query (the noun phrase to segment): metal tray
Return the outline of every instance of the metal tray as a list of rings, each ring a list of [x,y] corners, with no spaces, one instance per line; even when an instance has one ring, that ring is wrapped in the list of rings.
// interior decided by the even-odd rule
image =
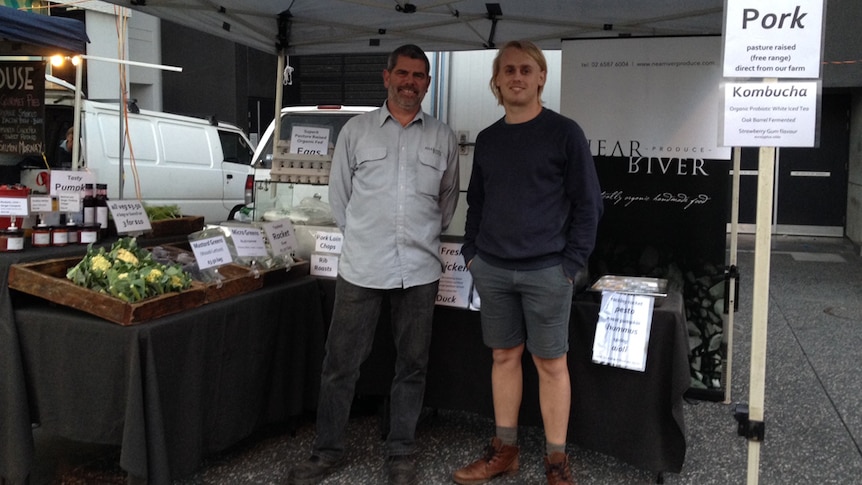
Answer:
[[[609,291],[620,293],[652,296],[659,297],[666,297],[668,283],[666,279],[643,277],[612,275],[606,275],[599,278],[589,289],[596,292]]]

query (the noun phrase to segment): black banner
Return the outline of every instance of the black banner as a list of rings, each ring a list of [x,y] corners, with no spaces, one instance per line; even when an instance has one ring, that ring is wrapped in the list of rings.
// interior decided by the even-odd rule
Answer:
[[[0,62],[0,153],[26,155],[44,153],[44,134],[45,112],[44,105],[45,83],[45,63],[38,61],[32,62]]]
[[[597,245],[590,262],[590,272],[593,279],[606,274],[645,276],[668,279],[670,289],[682,291],[685,302],[686,316],[691,340],[692,388],[709,390],[721,388],[724,355],[723,324],[724,280],[727,214],[730,201],[730,164],[726,161],[679,157],[599,157],[595,160],[603,192],[605,212],[599,226]]]

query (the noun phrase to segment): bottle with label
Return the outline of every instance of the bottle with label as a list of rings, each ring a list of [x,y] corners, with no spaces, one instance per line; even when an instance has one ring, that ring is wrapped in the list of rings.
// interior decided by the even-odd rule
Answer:
[[[93,188],[93,184],[87,183],[84,187],[84,196],[82,201],[83,211],[83,224],[91,224],[95,223],[95,201]]]
[[[95,222],[99,224],[100,228],[100,238],[106,238],[108,230],[108,209],[107,184],[96,184],[95,201],[95,214],[96,218]]]

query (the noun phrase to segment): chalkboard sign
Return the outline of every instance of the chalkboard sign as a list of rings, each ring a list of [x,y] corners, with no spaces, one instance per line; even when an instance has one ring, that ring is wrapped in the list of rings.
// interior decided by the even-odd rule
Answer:
[[[45,115],[44,104],[45,82],[45,62],[0,62],[0,153],[27,155],[44,153],[44,133]]]

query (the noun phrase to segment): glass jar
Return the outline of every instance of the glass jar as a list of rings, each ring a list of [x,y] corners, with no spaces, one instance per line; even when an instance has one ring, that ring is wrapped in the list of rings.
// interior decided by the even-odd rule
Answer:
[[[24,231],[17,228],[17,226],[11,225],[7,229],[0,231],[0,252],[12,252],[23,251],[24,247]]]
[[[59,225],[51,228],[50,237],[52,246],[58,246],[56,247],[66,246],[68,243],[68,236],[69,232],[68,228],[64,225]]]
[[[77,244],[79,239],[80,231],[80,226],[73,222],[69,222],[66,226],[68,233],[68,244]]]
[[[99,228],[98,224],[92,223],[90,224],[84,224],[80,226],[80,228],[78,240],[79,244],[85,244],[95,243],[99,241]]]
[[[32,228],[31,235],[31,245],[34,247],[49,247],[52,241],[51,234],[51,228],[43,222]]]

